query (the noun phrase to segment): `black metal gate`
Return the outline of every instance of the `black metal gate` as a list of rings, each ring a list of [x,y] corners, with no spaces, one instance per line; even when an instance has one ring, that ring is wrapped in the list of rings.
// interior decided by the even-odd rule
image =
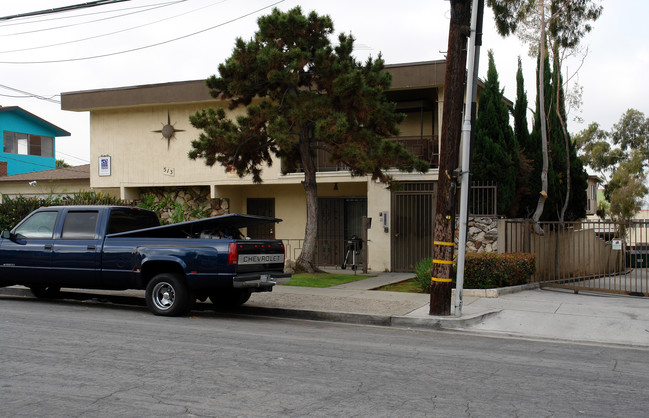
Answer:
[[[318,198],[318,234],[316,250],[316,264],[320,266],[341,266],[345,260],[345,254],[346,242],[355,236],[362,237],[362,218],[367,215],[367,197],[346,197],[344,198]],[[362,264],[362,260],[358,260],[358,264]]]
[[[527,252],[535,254],[537,270],[532,280],[540,283],[542,287],[555,287],[571,289],[576,293],[583,290],[612,293],[649,296],[649,221],[634,221],[623,223],[588,221],[569,223],[549,222],[540,224],[545,234],[541,236],[534,233],[530,222],[526,221],[509,220],[505,222],[504,243],[504,252]]]
[[[408,182],[399,184],[400,188],[392,192],[391,217],[391,270],[399,272],[412,272],[416,264],[423,259],[432,256],[433,232],[436,196],[436,182]]]
[[[251,215],[255,215],[273,217],[275,216],[275,198],[247,198],[247,213]],[[275,224],[271,223],[265,223],[248,227],[248,236],[257,239],[275,239]]]

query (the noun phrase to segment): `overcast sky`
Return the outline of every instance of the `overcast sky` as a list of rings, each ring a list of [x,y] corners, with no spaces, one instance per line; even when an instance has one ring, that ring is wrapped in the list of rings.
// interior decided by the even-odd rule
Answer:
[[[236,36],[250,39],[257,27],[256,18],[270,12],[274,4],[283,11],[300,5],[304,12],[314,11],[332,16],[336,32],[352,33],[356,39],[356,57],[362,60],[381,52],[387,64],[444,59],[449,23],[449,2],[445,0],[362,1],[354,0],[286,0],[278,3],[272,0],[133,0],[79,11],[0,21],[0,105],[19,106],[70,132],[73,136],[57,139],[57,157],[73,165],[89,163],[89,114],[60,110],[60,93],[165,82],[203,79],[217,72],[217,65],[230,56]],[[578,82],[583,88],[583,106],[578,114],[585,122],[568,121],[569,132],[576,133],[596,121],[605,129],[610,129],[628,108],[635,108],[649,116],[649,85],[646,74],[649,63],[649,2],[645,0],[603,0],[603,15],[594,25],[594,29],[583,41],[589,52],[579,72]],[[504,40],[496,33],[491,12],[486,9],[480,76],[486,78],[487,50],[493,49],[502,88],[508,98],[515,100],[517,57],[522,55],[528,101],[533,104],[536,96],[534,62],[527,54],[527,48],[515,36]],[[1,17],[82,3],[78,0],[23,0],[19,2],[2,2]],[[577,61],[566,63],[571,73],[580,65]],[[15,89],[53,100],[39,99],[11,89]],[[174,121],[180,126],[188,121]]]

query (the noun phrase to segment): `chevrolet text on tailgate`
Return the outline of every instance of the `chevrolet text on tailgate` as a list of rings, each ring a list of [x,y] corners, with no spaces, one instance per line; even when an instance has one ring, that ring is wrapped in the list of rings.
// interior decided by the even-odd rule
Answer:
[[[240,229],[265,223],[281,222],[281,219],[249,215],[230,214],[193,221],[161,226],[155,213],[137,208],[113,206],[65,206],[41,208],[33,212],[10,231],[3,231],[0,240],[0,286],[25,285],[38,297],[55,297],[62,287],[112,290],[144,289],[147,306],[155,315],[172,316],[183,315],[190,311],[196,299],[204,301],[208,298],[216,305],[222,307],[235,306],[245,303],[253,292],[270,292],[275,284],[288,282],[291,276],[284,273],[285,251],[281,240],[251,239],[243,236]]]

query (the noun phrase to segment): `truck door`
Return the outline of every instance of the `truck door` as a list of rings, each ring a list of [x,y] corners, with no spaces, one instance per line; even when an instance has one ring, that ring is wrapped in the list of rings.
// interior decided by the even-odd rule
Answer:
[[[8,279],[17,278],[21,283],[26,285],[47,283],[50,278],[50,271],[52,259],[53,236],[58,215],[58,211],[40,211],[26,218],[14,231],[16,236],[15,240],[3,239],[0,248],[0,274]]]
[[[60,236],[54,240],[52,260],[52,273],[56,278],[56,282],[63,286],[95,287],[98,283],[98,273],[101,248],[98,229],[99,211],[95,210],[68,210],[65,216]]]

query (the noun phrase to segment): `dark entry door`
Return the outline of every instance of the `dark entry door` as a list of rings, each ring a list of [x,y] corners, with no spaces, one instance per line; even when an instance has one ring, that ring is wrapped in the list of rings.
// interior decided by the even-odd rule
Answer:
[[[275,198],[247,198],[247,213],[253,215],[275,217]],[[266,224],[256,225],[248,227],[248,236],[254,239],[275,239],[275,223],[268,223]]]
[[[430,182],[414,182],[412,183],[402,183],[401,189],[392,192],[391,225],[391,258],[392,271],[413,272],[416,264],[424,258],[432,256],[433,232],[436,196],[436,183]]]
[[[346,247],[346,241],[350,240],[353,236],[362,237],[362,217],[367,216],[367,198],[318,198],[318,233],[316,259],[316,263],[321,266],[337,266],[345,263]]]

